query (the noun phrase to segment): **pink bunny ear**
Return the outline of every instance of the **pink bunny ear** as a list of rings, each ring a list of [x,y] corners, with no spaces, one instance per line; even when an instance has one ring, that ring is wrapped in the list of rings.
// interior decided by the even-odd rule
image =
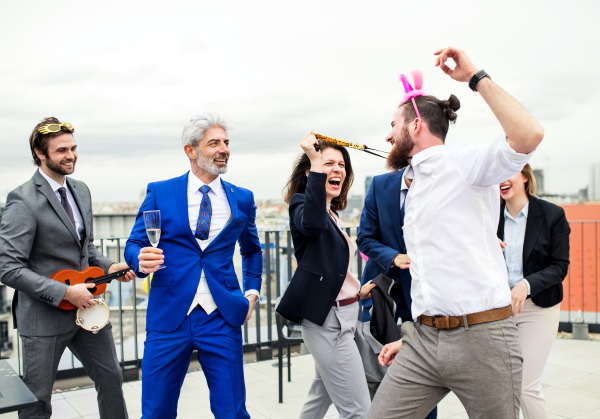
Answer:
[[[411,73],[414,84],[414,89],[416,90],[420,90],[422,89],[423,81],[423,75],[421,71],[420,70],[416,70],[412,72]]]
[[[411,86],[406,77],[403,73],[399,75],[399,78],[400,80],[403,84],[406,95],[407,94],[413,90],[412,86]]]
[[[412,76],[415,88],[413,88],[408,81],[404,73],[400,74],[400,80],[403,84],[405,92],[405,94],[402,99],[402,104],[409,100],[411,100],[417,116],[418,118],[422,118],[421,117],[414,98],[420,96],[426,95],[422,89],[423,79],[423,75],[420,70],[416,70],[408,74]]]
[[[408,74],[412,77],[414,84],[414,90],[408,81],[406,76],[404,73],[400,74],[400,80],[403,84],[405,92],[405,94],[403,97],[402,102],[412,99],[419,96],[424,96],[425,92],[422,90],[423,80],[423,73],[419,70],[415,70]]]

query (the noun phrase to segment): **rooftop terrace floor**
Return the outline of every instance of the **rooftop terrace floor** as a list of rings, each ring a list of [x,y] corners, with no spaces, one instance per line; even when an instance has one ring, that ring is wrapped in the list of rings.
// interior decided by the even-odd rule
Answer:
[[[566,418],[587,419],[600,419],[600,342],[563,339],[556,339],[543,379],[545,397],[550,419]],[[252,419],[292,419],[297,417],[306,398],[314,373],[314,363],[311,355],[301,355],[292,358],[292,383],[287,382],[287,371],[284,369],[284,404],[278,404],[278,369],[274,366],[275,360],[244,364],[247,392],[247,407]],[[65,419],[84,418],[88,419],[99,418],[97,406],[95,389],[90,388],[53,394],[53,418]],[[178,416],[182,418],[212,418],[208,397],[209,391],[202,371],[188,373],[181,392],[178,410]],[[141,418],[141,380],[124,383],[123,387],[130,418]],[[454,394],[450,393],[439,403],[438,418],[468,418],[462,404]],[[332,405],[325,418],[337,418],[337,412]],[[0,419],[14,419],[18,417],[16,413],[0,415]]]

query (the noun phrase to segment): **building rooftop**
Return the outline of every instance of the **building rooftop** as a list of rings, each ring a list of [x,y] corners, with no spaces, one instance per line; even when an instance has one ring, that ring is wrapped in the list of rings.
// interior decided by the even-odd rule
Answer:
[[[600,342],[565,339],[556,339],[543,378],[543,388],[550,419],[570,418],[579,419],[600,419]],[[287,372],[284,368],[284,404],[278,404],[278,370],[275,366],[276,359],[244,364],[247,392],[247,407],[252,419],[276,419],[297,417],[308,393],[309,387],[314,376],[314,363],[311,354],[292,357],[292,380],[289,384],[286,379]],[[182,418],[213,418],[209,404],[209,391],[202,371],[188,373],[183,385],[179,402],[178,416]],[[90,388],[53,394],[53,417],[64,419],[84,418],[88,419],[99,418],[95,389]],[[124,383],[123,388],[130,418],[141,418],[141,380]],[[461,403],[455,395],[451,393],[439,403],[438,419],[463,418],[468,417]],[[338,416],[335,409],[332,405],[325,418],[334,418]],[[17,419],[17,413],[0,415],[0,419]]]

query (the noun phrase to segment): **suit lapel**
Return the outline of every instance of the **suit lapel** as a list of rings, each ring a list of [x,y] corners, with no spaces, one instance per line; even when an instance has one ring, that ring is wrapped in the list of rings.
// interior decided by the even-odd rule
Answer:
[[[188,176],[189,172],[188,172],[182,176],[174,181],[174,189],[177,207],[178,211],[184,230],[187,232],[188,236],[197,248],[198,250],[202,250],[201,249],[192,231],[189,227],[188,203],[187,194],[188,180]]]
[[[501,206],[499,223],[498,228],[497,235],[503,242],[504,240],[504,233],[505,219],[504,215],[505,207],[506,204],[503,202]]]
[[[34,175],[34,180],[37,186],[39,191],[45,196],[52,207],[58,216],[69,231],[73,237],[77,244],[81,246],[77,233],[73,224],[69,218],[65,210],[62,206],[55,193],[50,186],[48,182],[37,170]]]
[[[78,188],[75,182],[68,178],[66,178],[67,184],[74,198],[84,224],[84,230],[87,236],[88,228],[92,228],[91,224],[93,220],[87,218],[89,206],[87,205],[87,201],[85,196],[80,188]],[[75,211],[75,209],[72,210]]]
[[[523,264],[524,266],[535,245],[544,221],[544,214],[541,210],[538,199],[532,196],[531,195],[529,202],[529,207],[523,249]]]
[[[393,226],[399,243],[403,243],[403,229],[402,231],[403,220],[401,220],[400,203],[400,199],[402,179],[405,169],[403,169],[396,174],[392,175],[389,179],[389,185],[382,190],[388,195],[389,199],[388,203],[388,207]]]

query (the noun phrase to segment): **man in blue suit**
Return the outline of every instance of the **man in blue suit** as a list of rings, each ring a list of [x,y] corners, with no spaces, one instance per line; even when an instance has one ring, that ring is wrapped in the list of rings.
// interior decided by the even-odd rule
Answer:
[[[190,362],[192,351],[196,350],[209,387],[211,410],[218,419],[249,418],[246,408],[241,325],[250,318],[260,290],[262,270],[262,253],[255,223],[256,209],[252,192],[223,181],[219,175],[226,172],[229,155],[228,124],[214,113],[203,113],[193,117],[184,129],[182,139],[185,152],[191,162],[191,171],[180,177],[150,184],[125,249],[125,258],[141,278],[154,271],[149,298],[146,325],[147,332],[142,368],[142,416],[147,419],[175,418],[180,390]],[[161,219],[160,243],[156,248],[151,247],[146,234],[143,212],[160,209]],[[232,260],[236,243],[239,242],[242,258],[243,294],[237,279]]]
[[[404,176],[405,169],[399,168],[406,166],[407,162],[397,161],[397,148],[393,147],[388,160],[388,167],[395,171],[374,177],[366,196],[360,222],[357,240],[359,250],[369,258],[365,267],[362,278],[362,285],[380,274],[384,274],[395,281],[390,291],[390,295],[396,303],[395,320],[401,318],[402,322],[412,321],[411,308],[411,278],[409,270],[410,264],[403,237],[404,205],[411,181]],[[372,305],[372,298],[360,300],[364,307],[363,314],[363,322],[371,321],[369,310]],[[437,407],[429,414],[426,419],[437,419]]]

